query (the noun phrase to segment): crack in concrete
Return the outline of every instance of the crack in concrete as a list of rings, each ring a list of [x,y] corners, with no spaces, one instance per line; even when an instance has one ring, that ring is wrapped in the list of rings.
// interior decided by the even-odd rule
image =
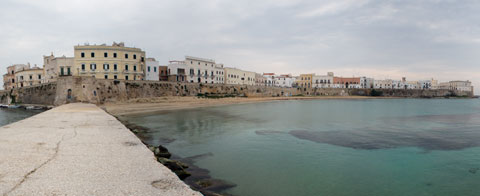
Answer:
[[[20,182],[18,183],[11,189],[7,192],[3,194],[3,196],[7,196],[21,186],[29,177],[31,175],[46,165],[50,162],[54,160],[58,155],[59,149],[60,151],[60,146],[62,142],[67,141],[76,137],[77,135],[77,128],[75,125],[74,130],[74,134],[71,138],[65,139],[66,134],[63,135],[61,140],[56,143],[55,152],[52,157],[51,157],[37,167],[32,170],[25,175],[24,176]]]

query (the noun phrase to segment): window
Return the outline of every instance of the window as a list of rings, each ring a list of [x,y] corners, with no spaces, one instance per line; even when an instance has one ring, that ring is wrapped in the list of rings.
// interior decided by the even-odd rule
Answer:
[[[135,71],[137,70],[137,66],[135,64],[133,67],[134,72]]]
[[[127,76],[125,76],[125,80],[129,80],[129,77]]]
[[[147,69],[148,72],[150,72],[150,66],[148,66]]]
[[[137,57],[135,53],[133,56],[133,59],[136,59]]]
[[[157,72],[157,67],[154,67],[154,72]]]
[[[96,64],[90,64],[90,70],[96,70]]]
[[[125,59],[128,59],[128,54],[125,54]]]
[[[95,53],[93,51],[91,54],[92,59],[93,58],[95,57]]]
[[[117,75],[114,75],[114,79],[117,79]]]
[[[125,65],[125,70],[129,71],[128,70],[128,65]]]
[[[32,80],[33,76],[32,78],[32,75],[29,75],[29,79]]]
[[[64,74],[64,67],[60,67],[60,75],[63,76]]]
[[[141,57],[141,62],[144,62],[144,57]]]
[[[104,78],[107,79],[108,79],[108,75],[104,75]]]
[[[81,54],[81,58],[84,58],[85,57],[85,53],[83,51]]]
[[[117,58],[117,53],[113,53],[113,57],[116,58]]]
[[[106,58],[108,57],[108,53],[106,51],[104,54],[105,59]]]
[[[117,64],[114,64],[114,70],[117,70]]]
[[[85,71],[85,64],[82,64],[81,67],[82,71]]]
[[[67,68],[67,74],[70,75],[71,75],[71,70],[70,69],[72,68],[68,67]]]

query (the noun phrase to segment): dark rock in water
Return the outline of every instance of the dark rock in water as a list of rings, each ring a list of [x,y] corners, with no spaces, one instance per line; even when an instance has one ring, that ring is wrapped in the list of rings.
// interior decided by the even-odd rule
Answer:
[[[166,158],[160,157],[156,160],[168,168],[173,172],[182,180],[183,180],[188,177],[192,175],[184,169],[188,168],[188,165],[185,164],[179,161],[171,160]]]
[[[479,172],[480,168],[470,168],[469,171],[470,173],[475,174],[477,173],[478,170]]]
[[[202,179],[204,180],[197,181],[196,184],[204,190],[217,192],[221,192],[228,189],[232,188],[236,186],[235,184],[227,182],[223,180],[217,179]]]
[[[155,156],[158,157],[170,158],[171,157],[171,153],[168,150],[168,149],[160,145],[159,146],[151,148],[150,146],[149,149],[153,151]]]

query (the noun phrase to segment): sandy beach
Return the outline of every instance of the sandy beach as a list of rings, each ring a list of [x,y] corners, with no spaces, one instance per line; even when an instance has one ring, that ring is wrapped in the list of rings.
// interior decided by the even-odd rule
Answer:
[[[116,103],[107,103],[101,106],[103,108],[108,112],[116,116],[144,115],[144,114],[164,112],[173,110],[197,108],[211,106],[218,106],[234,104],[241,104],[263,102],[293,100],[306,100],[329,99],[387,99],[393,97],[380,97],[358,96],[319,96],[315,97],[266,97],[244,98],[224,98],[216,99],[192,97],[166,97],[134,99],[126,102]]]

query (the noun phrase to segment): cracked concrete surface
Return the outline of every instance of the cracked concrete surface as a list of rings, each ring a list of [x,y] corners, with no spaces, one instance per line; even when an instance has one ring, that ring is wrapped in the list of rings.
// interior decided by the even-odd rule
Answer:
[[[141,141],[116,119],[94,105],[77,103],[65,105],[9,125],[0,128],[0,195],[6,196],[11,195],[163,195],[167,196],[186,195],[202,195],[192,190],[173,173],[155,160],[153,153],[144,146]]]

